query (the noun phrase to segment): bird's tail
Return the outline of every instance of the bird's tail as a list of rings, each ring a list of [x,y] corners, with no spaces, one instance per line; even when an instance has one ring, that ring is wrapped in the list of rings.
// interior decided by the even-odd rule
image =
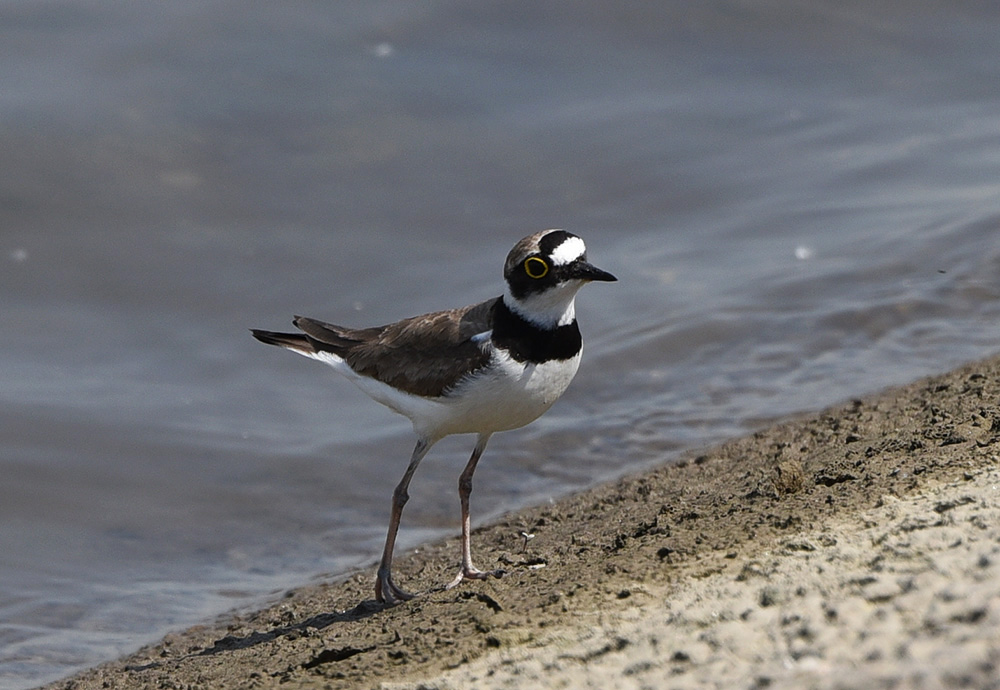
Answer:
[[[316,350],[310,341],[304,334],[294,333],[284,333],[255,329],[251,329],[252,336],[264,343],[281,347],[295,351],[305,355],[314,354]]]

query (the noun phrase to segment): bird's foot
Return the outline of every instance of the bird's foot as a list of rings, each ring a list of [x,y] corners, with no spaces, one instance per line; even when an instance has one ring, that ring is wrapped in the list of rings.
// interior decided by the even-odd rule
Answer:
[[[505,571],[501,569],[487,571],[483,571],[473,567],[463,567],[456,576],[445,588],[447,591],[459,585],[462,581],[467,579],[476,580],[484,580],[492,577],[499,578],[505,575]]]
[[[392,581],[391,572],[387,569],[379,569],[376,580],[375,587],[375,597],[378,602],[391,605],[410,600],[414,598],[415,594],[409,592],[399,587]]]

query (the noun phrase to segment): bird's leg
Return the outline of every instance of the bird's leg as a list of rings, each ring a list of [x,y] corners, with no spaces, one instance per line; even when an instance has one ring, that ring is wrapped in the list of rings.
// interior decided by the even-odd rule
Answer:
[[[408,465],[399,484],[394,488],[390,520],[382,557],[378,568],[375,586],[375,596],[377,601],[390,604],[412,599],[414,595],[400,588],[392,581],[391,566],[395,541],[403,508],[409,498],[408,491],[408,486],[413,475],[419,464],[434,442],[421,437],[417,442]]]
[[[470,458],[459,479],[459,495],[461,504],[462,522],[462,567],[455,579],[447,585],[445,589],[450,589],[456,586],[465,579],[485,579],[492,576],[499,577],[503,575],[503,570],[481,571],[472,564],[471,549],[471,525],[469,503],[472,487],[472,478],[478,462],[490,437],[490,434],[481,434]]]

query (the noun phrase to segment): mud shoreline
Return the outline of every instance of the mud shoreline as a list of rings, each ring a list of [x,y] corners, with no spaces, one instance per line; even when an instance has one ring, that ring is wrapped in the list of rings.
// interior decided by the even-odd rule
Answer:
[[[393,608],[373,602],[371,572],[292,591],[271,607],[174,634],[127,657],[46,686],[52,690],[206,688],[717,687],[740,688],[955,687],[1000,688],[1000,372],[1000,356],[787,422],[688,456],[681,461],[543,506],[508,515],[476,532],[473,545],[479,566],[505,568],[506,577],[428,593]],[[429,588],[450,581],[458,554],[457,537],[398,557],[397,575],[404,588]]]

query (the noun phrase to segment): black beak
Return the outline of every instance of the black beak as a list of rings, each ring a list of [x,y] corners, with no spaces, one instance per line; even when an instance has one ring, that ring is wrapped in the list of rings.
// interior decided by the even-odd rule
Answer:
[[[596,281],[613,282],[618,281],[616,277],[610,273],[596,267],[585,261],[577,261],[569,265],[567,273],[569,278],[590,281]]]

